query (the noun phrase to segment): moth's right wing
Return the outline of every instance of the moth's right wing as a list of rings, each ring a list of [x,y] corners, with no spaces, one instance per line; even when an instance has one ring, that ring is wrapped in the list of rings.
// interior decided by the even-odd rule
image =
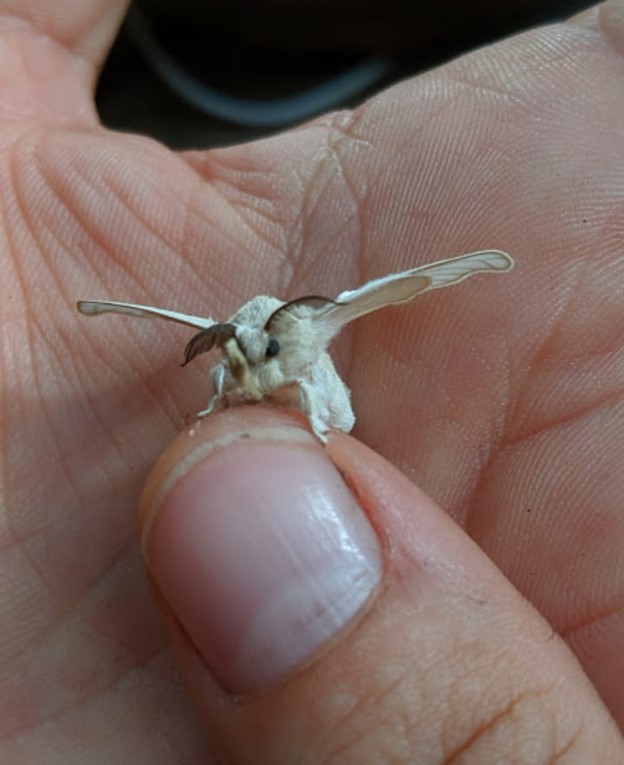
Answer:
[[[216,323],[211,317],[200,317],[148,306],[111,301],[89,300],[82,300],[77,302],[77,310],[84,315],[91,316],[107,313],[114,313],[143,318],[160,318],[170,321],[201,329],[205,329]]]
[[[514,261],[508,254],[498,250],[485,250],[428,264],[368,282],[359,288],[341,293],[334,302],[320,309],[317,314],[317,322],[324,326],[326,334],[333,337],[348,323],[358,318],[387,306],[404,303],[428,291],[454,285],[479,272],[504,272],[513,268]]]
[[[428,264],[373,280],[356,289],[343,292],[334,300],[312,296],[298,299],[285,304],[272,313],[265,327],[270,334],[279,333],[283,326],[287,329],[293,321],[306,320],[312,325],[310,331],[319,347],[326,347],[345,325],[358,318],[387,306],[404,303],[428,291],[454,285],[476,273],[485,272],[505,272],[513,268],[514,262],[510,255],[498,250],[485,250]]]

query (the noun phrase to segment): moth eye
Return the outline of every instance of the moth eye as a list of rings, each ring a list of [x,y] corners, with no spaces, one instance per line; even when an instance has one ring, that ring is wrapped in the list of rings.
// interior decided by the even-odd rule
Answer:
[[[270,358],[274,357],[278,355],[280,350],[280,346],[278,340],[274,338],[270,338],[265,352],[265,357]]]

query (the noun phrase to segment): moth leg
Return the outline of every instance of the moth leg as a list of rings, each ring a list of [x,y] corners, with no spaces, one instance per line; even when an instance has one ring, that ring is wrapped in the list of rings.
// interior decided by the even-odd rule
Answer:
[[[305,411],[310,410],[311,414],[316,416],[322,423],[322,431],[326,432],[333,428],[346,432],[350,432],[354,425],[355,419],[351,403],[349,390],[338,374],[328,354],[322,352],[311,370],[309,376],[302,377],[300,381],[300,406]],[[307,395],[308,403],[301,397]],[[320,430],[317,424],[315,432]]]
[[[196,418],[203,418],[211,414],[217,407],[221,401],[221,397],[215,394],[210,400],[206,408],[196,413]]]
[[[323,399],[316,389],[305,380],[298,380],[299,388],[300,403],[301,409],[308,419],[311,427],[314,433],[323,444],[327,443],[327,435],[329,428],[327,408]]]
[[[210,377],[213,390],[213,395],[206,408],[197,413],[197,418],[202,418],[212,413],[222,401],[224,397],[223,393],[225,373],[225,369],[223,364],[219,363],[212,368],[210,372]]]

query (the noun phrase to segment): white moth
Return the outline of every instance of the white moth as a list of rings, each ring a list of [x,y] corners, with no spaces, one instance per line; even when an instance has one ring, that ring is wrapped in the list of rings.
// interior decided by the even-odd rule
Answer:
[[[112,312],[147,318],[158,317],[200,329],[186,346],[183,366],[200,354],[218,346],[223,357],[210,371],[213,395],[206,409],[198,414],[200,418],[214,411],[219,405],[266,399],[282,401],[289,396],[306,415],[315,434],[323,441],[332,427],[349,433],[355,422],[349,390],[338,374],[327,350],[331,341],[345,325],[360,317],[390,305],[404,303],[425,292],[455,284],[476,273],[509,271],[515,265],[509,254],[496,250],[486,250],[440,261],[370,281],[357,289],[343,292],[334,300],[313,296],[304,297],[288,302],[269,296],[257,296],[244,305],[225,323],[215,322],[212,318],[195,316],[147,306],[107,301],[78,301],[77,308],[82,314],[91,315]]]

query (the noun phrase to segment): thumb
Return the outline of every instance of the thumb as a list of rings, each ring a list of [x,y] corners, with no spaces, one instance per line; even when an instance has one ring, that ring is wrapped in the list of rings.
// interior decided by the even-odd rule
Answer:
[[[618,731],[572,654],[462,531],[438,507],[386,461],[347,436],[334,436],[325,451],[293,415],[257,407],[245,407],[219,414],[179,437],[159,460],[147,484],[142,503],[144,553],[168,623],[181,670],[194,693],[212,737],[226,762],[254,765],[291,765],[295,762],[370,765],[385,763],[517,763],[558,762],[606,765],[623,761],[624,751]]]

